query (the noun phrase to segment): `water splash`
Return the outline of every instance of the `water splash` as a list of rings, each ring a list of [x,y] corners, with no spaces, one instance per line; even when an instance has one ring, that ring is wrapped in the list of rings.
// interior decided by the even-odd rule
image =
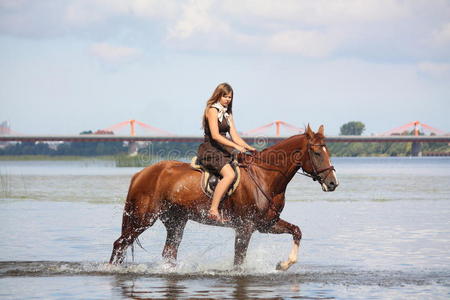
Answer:
[[[203,267],[196,265],[181,264],[175,267],[162,263],[158,264],[126,264],[118,266],[102,262],[75,262],[53,261],[5,261],[0,263],[0,277],[31,276],[39,277],[56,276],[78,276],[82,275],[93,276],[114,276],[181,278],[197,279],[202,278],[237,278],[244,277],[250,280],[271,280],[275,283],[280,282],[295,282],[370,286],[374,285],[385,286],[399,286],[407,284],[416,285],[424,285],[437,284],[450,287],[450,270],[422,270],[413,272],[377,270],[366,270],[349,268],[342,266],[326,266],[304,265],[290,272],[281,272],[273,270],[266,272],[244,267],[240,269],[228,268],[224,266],[219,268]]]

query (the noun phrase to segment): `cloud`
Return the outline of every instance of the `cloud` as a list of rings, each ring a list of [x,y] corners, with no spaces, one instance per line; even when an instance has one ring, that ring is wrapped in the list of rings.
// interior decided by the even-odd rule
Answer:
[[[325,33],[315,30],[291,30],[277,33],[268,39],[268,46],[273,52],[299,54],[306,57],[325,57],[331,54],[336,47],[338,43],[337,37],[334,35]]]
[[[285,22],[290,22],[313,25],[324,25],[363,22],[375,22],[402,17],[405,13],[405,6],[401,1],[393,0],[367,0],[363,1],[357,0],[338,1],[318,0],[286,0],[282,1],[272,0],[241,0],[237,6],[235,0],[223,0],[221,6],[224,11],[239,18],[246,19]]]
[[[442,63],[426,62],[422,62],[417,65],[419,72],[423,73],[430,76],[437,78],[448,78],[450,75],[450,63]]]
[[[0,34],[40,39],[70,36],[79,36],[86,37],[87,33],[91,33],[94,37],[105,33],[120,31],[120,27],[141,21],[148,22],[160,22],[164,24],[168,20],[172,20],[179,14],[180,6],[176,0],[101,0],[67,0],[63,1],[45,0],[0,0]],[[146,30],[135,26],[133,30]],[[117,22],[118,19],[126,22]]]
[[[211,11],[212,3],[210,0],[191,0],[183,6],[182,14],[174,24],[168,28],[168,39],[176,39],[185,40],[197,34],[209,34],[213,35],[220,34],[226,34],[230,33],[230,29],[227,24],[214,16]]]
[[[337,56],[384,62],[397,60],[406,61],[419,61],[433,59],[450,59],[450,49],[445,43],[433,47],[429,45],[430,36],[435,35],[437,40],[445,40],[447,35],[446,27],[434,34],[450,17],[450,2],[442,1],[431,2],[427,1],[373,0],[360,1],[356,0],[339,1],[317,0],[313,1],[303,0],[241,0],[238,6],[234,0],[216,1],[212,0],[192,1],[184,2],[182,11],[175,23],[168,23],[167,36],[168,46],[181,50],[187,49],[202,52],[256,52],[282,54],[288,53],[305,57],[332,58]]]
[[[119,44],[126,44],[128,33],[151,40],[153,45],[161,45],[176,51],[194,51],[198,53],[262,53],[289,54],[306,57],[333,58],[341,56],[366,60],[379,60],[383,61],[404,60],[416,62],[435,60],[450,60],[450,2],[445,0],[428,1],[424,0],[409,1],[397,0],[283,0],[242,0],[238,3],[234,0],[70,0],[63,1],[44,0],[0,0],[0,34],[36,38],[54,38],[70,36],[97,41],[117,39]]]
[[[0,34],[5,35],[32,38],[45,38],[59,36],[65,34],[66,28],[63,23],[63,15],[61,12],[64,8],[64,1],[59,1],[43,0],[39,1],[21,0],[16,1],[10,0],[0,0]]]
[[[130,62],[136,58],[143,53],[139,49],[122,46],[117,46],[106,43],[95,43],[90,48],[90,54],[99,59],[103,62],[108,63],[114,64]]]
[[[163,20],[175,18],[179,11],[179,4],[174,0],[167,0],[163,1],[159,0],[129,0],[125,1],[121,0],[72,0],[68,5],[65,11],[65,19],[69,22],[76,25],[88,25],[91,23],[96,23],[103,22],[116,17],[122,17],[137,18],[151,20]]]
[[[450,22],[443,25],[442,26],[442,27],[434,31],[432,35],[433,41],[438,45],[449,45],[450,43]]]

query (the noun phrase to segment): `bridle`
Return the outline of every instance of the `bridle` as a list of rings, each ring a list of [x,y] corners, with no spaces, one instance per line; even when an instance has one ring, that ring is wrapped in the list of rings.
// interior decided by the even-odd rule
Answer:
[[[327,146],[324,144],[312,144],[308,142],[307,149],[311,165],[313,169],[313,173],[312,171],[311,174],[306,173],[302,167],[302,172],[298,172],[298,170],[296,173],[304,176],[312,178],[314,181],[318,181],[321,185],[325,179],[330,175],[331,171],[335,171],[335,169],[333,165],[329,165],[331,166],[325,168],[319,169],[315,166],[312,156],[312,146],[325,147]],[[320,174],[326,172],[327,172],[324,178],[321,177]]]
[[[334,165],[330,165],[329,167],[318,169],[314,163],[312,152],[312,146],[326,147],[326,144],[312,144],[308,142],[307,147],[310,162],[313,169],[313,172],[309,174],[305,172],[301,165],[302,172],[297,171],[296,173],[311,178],[315,181],[318,181],[321,185],[324,180],[328,177],[331,171],[335,171]],[[271,203],[270,198],[264,190],[260,185],[258,181],[252,173],[251,168],[254,164],[252,162],[245,164],[239,164],[239,166],[247,169],[249,175],[254,182],[258,188]],[[264,160],[258,157],[257,158],[253,152],[249,155],[253,158],[251,159],[258,160],[272,167],[270,168],[255,164],[257,167],[270,170],[280,172],[285,178],[289,178],[285,173],[272,163]],[[324,178],[321,177],[320,174],[325,173],[323,172],[327,172]]]
[[[307,149],[310,161],[313,171],[311,174],[306,173],[300,164],[300,168],[302,168],[302,172],[295,172],[298,174],[312,178],[314,181],[318,181],[321,185],[324,180],[328,177],[331,172],[335,170],[334,166],[330,165],[331,166],[325,168],[319,169],[315,166],[311,153],[312,151],[311,146],[321,146],[326,147],[326,144],[312,144],[308,142]],[[274,211],[278,217],[274,219],[274,223],[279,217],[280,213],[274,205],[270,197],[260,184],[253,173],[251,168],[254,164],[251,162],[246,164],[239,164],[239,166],[247,169],[247,173],[254,182],[256,186],[261,192],[268,201],[268,209]],[[267,164],[273,168],[264,167],[260,165],[255,165],[261,168],[280,172],[284,177],[289,178],[286,174],[275,165],[258,157],[256,157],[254,153],[249,154],[249,155],[253,158],[251,159],[256,159],[262,162]],[[323,179],[320,175],[321,173],[328,172]]]
[[[296,173],[313,179],[314,181],[318,181],[321,185],[325,179],[330,175],[331,171],[335,171],[333,164],[325,168],[318,169],[314,163],[312,150],[312,146],[325,147],[327,146],[324,144],[312,144],[308,142],[307,147],[310,163],[312,167],[313,171],[310,173],[306,173],[301,166],[302,170],[301,172],[297,171]],[[255,165],[260,168],[280,172],[286,179],[288,176],[274,164],[257,157],[251,152],[250,156],[254,159],[264,163],[272,167],[264,167],[266,166]],[[250,163],[247,165],[239,165],[243,167],[248,167],[255,164]],[[325,172],[327,172],[323,178],[319,175]]]

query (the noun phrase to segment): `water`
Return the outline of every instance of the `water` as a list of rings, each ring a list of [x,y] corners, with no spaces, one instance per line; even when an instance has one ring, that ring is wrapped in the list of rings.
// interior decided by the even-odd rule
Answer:
[[[296,176],[287,189],[287,202],[281,217],[300,226],[303,233],[299,261],[286,272],[275,271],[276,262],[287,259],[292,242],[289,235],[253,234],[244,268],[238,271],[232,268],[234,237],[232,229],[211,227],[189,222],[179,251],[179,262],[176,268],[169,268],[162,262],[161,253],[165,240],[165,230],[160,221],[140,236],[144,249],[136,247],[133,262],[130,250],[125,266],[111,266],[107,265],[113,241],[119,236],[123,204],[131,175],[140,169],[133,168],[115,168],[113,162],[101,161],[0,161],[0,297],[7,299],[154,299],[217,298],[240,299],[260,298],[269,299],[449,299],[450,292],[450,158],[334,158],[341,186],[333,193],[324,193],[318,184],[305,177]]]

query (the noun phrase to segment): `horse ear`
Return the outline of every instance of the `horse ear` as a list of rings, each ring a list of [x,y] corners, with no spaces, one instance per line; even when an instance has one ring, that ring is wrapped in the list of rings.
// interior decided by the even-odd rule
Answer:
[[[323,136],[324,136],[324,126],[322,125],[321,124],[318,130],[318,133]]]
[[[314,133],[311,128],[309,124],[308,123],[306,130],[305,134],[306,134],[307,139],[309,140],[313,139],[314,135]]]

